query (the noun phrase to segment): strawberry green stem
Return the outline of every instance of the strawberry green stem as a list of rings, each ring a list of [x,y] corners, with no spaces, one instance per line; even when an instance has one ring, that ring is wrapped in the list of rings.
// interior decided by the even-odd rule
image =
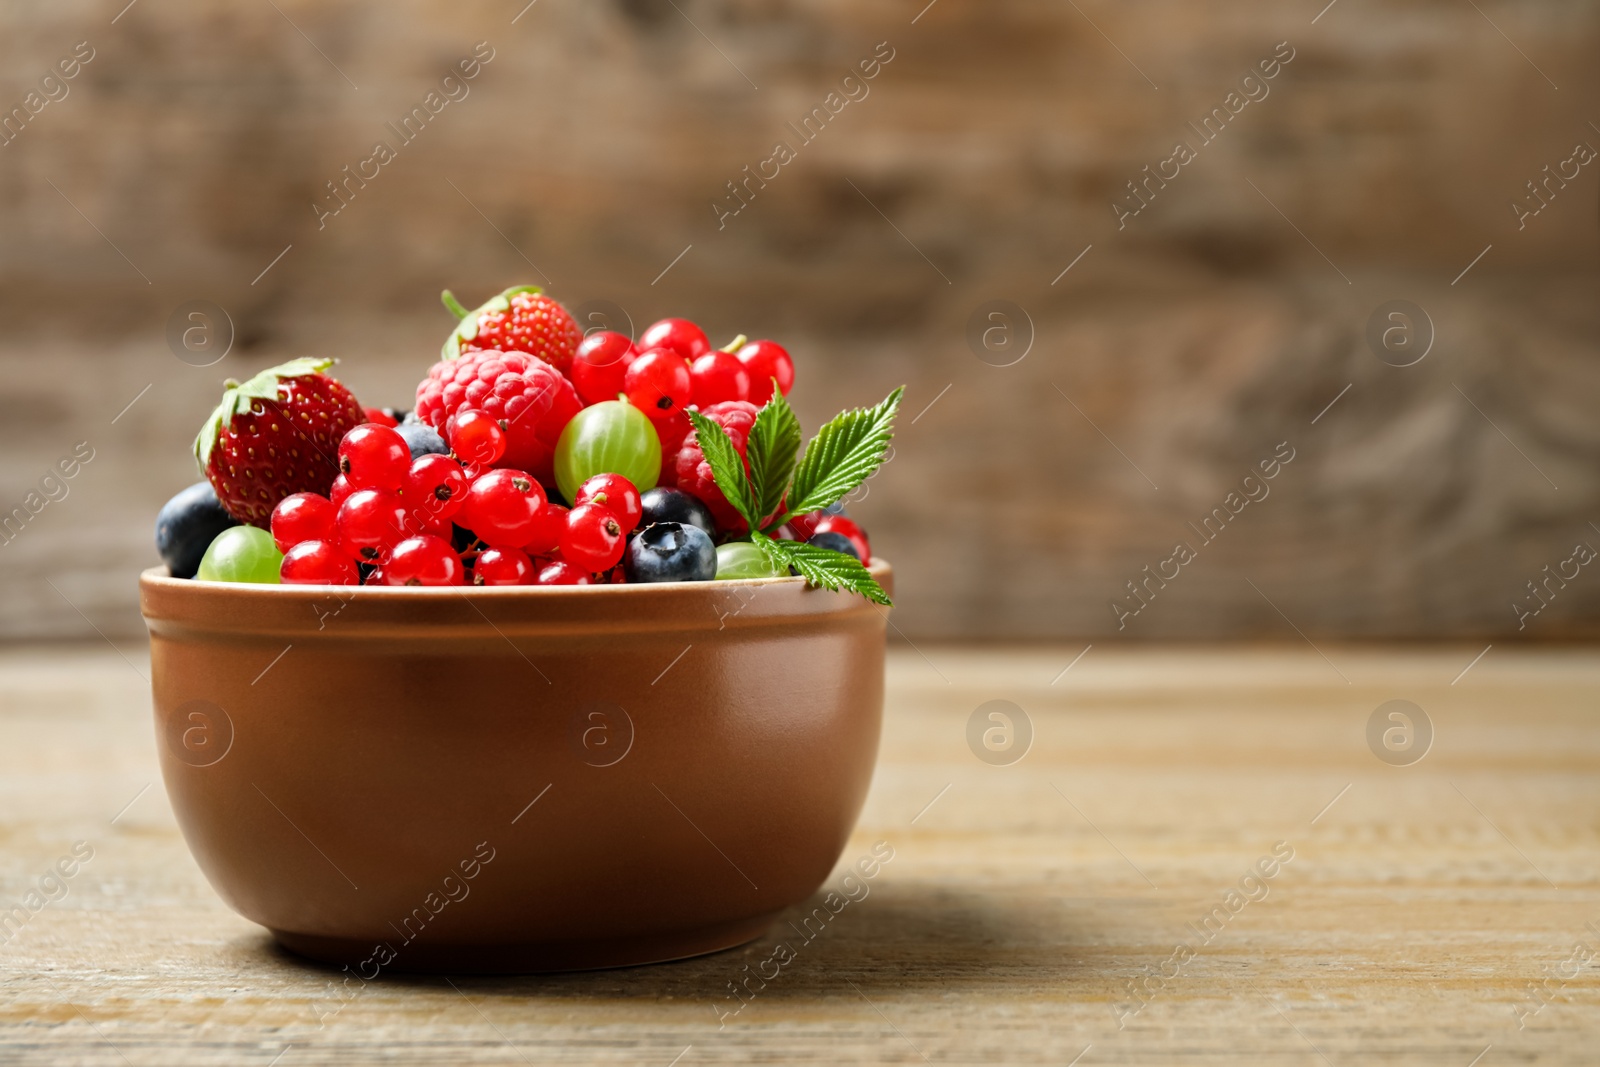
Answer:
[[[457,299],[450,290],[446,289],[441,293],[441,299],[444,305],[458,320],[466,317],[470,313]]]

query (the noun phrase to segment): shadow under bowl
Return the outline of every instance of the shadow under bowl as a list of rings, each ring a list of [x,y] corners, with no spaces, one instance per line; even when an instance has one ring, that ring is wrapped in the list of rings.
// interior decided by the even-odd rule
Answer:
[[[373,977],[380,971],[535,972],[644,964],[716,951],[758,937],[780,911],[811,896],[839,860],[869,787],[881,729],[886,611],[855,595],[811,589],[799,578],[625,586],[477,588],[346,588],[228,584],[172,579],[159,567],[141,574],[141,607],[151,634],[153,706],[163,778],[182,831],[199,866],[224,901],[296,952]],[[892,589],[889,565],[874,560],[873,575]]]

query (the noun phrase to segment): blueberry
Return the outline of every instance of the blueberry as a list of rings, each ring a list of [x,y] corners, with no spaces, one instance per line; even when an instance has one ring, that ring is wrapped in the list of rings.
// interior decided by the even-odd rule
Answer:
[[[623,561],[628,581],[639,583],[712,580],[716,575],[717,555],[711,536],[698,526],[675,522],[657,522],[645,528],[628,542]]]
[[[396,430],[405,440],[410,449],[412,460],[427,454],[449,454],[449,448],[444,439],[432,428],[420,423],[413,422],[400,424]]]
[[[199,482],[183,490],[168,501],[159,512],[156,523],[155,540],[158,553],[167,565],[174,578],[193,578],[207,549],[219,532],[241,524],[223,508],[209,482]]]
[[[812,536],[807,543],[820,548],[829,549],[849,555],[859,561],[859,555],[853,543],[843,535],[831,532],[822,532]]]
[[[687,524],[697,527],[714,539],[718,533],[710,510],[696,497],[675,488],[657,487],[643,493],[641,498],[642,514],[639,524],[640,529],[654,523],[672,523]]]

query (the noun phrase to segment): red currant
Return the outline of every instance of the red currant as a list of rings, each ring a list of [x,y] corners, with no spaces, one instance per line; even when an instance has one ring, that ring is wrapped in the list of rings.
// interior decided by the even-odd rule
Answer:
[[[372,407],[364,407],[363,412],[367,422],[391,428],[398,426],[398,420],[382,408]]]
[[[283,584],[316,585],[359,585],[359,571],[355,562],[343,552],[336,540],[322,539],[310,539],[291,546],[285,553],[280,566],[280,579]]]
[[[593,584],[591,576],[568,562],[558,561],[546,565],[540,569],[536,577],[535,584],[544,586],[555,585],[584,585]]]
[[[464,584],[465,569],[459,557],[449,543],[437,537],[423,535],[403,540],[393,547],[383,567],[383,583],[390,586],[448,586]]]
[[[563,560],[592,574],[606,570],[618,563],[625,547],[626,535],[618,519],[609,509],[596,504],[586,504],[573,507],[568,516],[567,527],[561,539],[560,549]]]
[[[812,535],[829,532],[841,535],[851,541],[858,551],[860,560],[865,563],[871,560],[870,544],[866,532],[852,520],[842,515],[826,515],[813,526]]]
[[[674,352],[659,348],[644,352],[631,362],[624,375],[624,389],[630,404],[654,418],[660,418],[671,412],[677,411],[689,404],[692,393],[692,382],[688,364]]]
[[[455,459],[441,454],[425,454],[412,462],[406,476],[403,492],[408,504],[414,512],[434,522],[452,517],[462,508],[469,482],[466,473]]]
[[[638,346],[640,351],[656,348],[666,348],[674,351],[686,361],[691,361],[711,350],[711,346],[703,330],[694,323],[684,319],[668,318],[652,324],[641,336]]]
[[[389,549],[406,537],[407,511],[398,493],[360,488],[349,495],[339,509],[337,519],[338,536],[342,549],[350,556],[362,562],[372,563],[381,560]]]
[[[779,391],[786,396],[792,387],[794,378],[793,360],[783,347],[770,340],[758,340],[741,347],[736,356],[749,373],[749,393],[746,399],[758,405],[764,405],[772,396],[772,383],[775,378]]]
[[[694,361],[691,368],[692,392],[693,403],[703,409],[715,403],[733,400],[748,400],[752,381],[743,363],[734,355],[719,350],[701,356]]]
[[[598,331],[588,335],[579,345],[569,373],[569,379],[587,405],[615,399],[623,392],[625,372],[638,353],[626,335],[608,331]]]
[[[404,438],[395,429],[369,422],[357,426],[346,433],[338,448],[339,469],[353,487],[395,491],[400,489],[411,462],[410,450]]]
[[[518,546],[528,541],[536,518],[546,502],[542,487],[530,474],[507,468],[490,470],[476,479],[468,489],[460,518],[462,523],[484,540],[495,545]]]
[[[661,446],[662,462],[657,485],[668,488],[675,487],[677,483],[676,462],[684,440],[692,430],[692,425],[683,411],[675,410],[664,417],[651,420]]]
[[[533,584],[535,569],[529,557],[524,551],[514,548],[492,548],[480,553],[473,569],[473,582],[477,585],[526,585]]]
[[[828,516],[828,512],[817,510],[795,516],[784,526],[791,531],[792,536],[786,539],[802,541],[808,540],[816,528],[816,524]]]
[[[630,481],[619,474],[603,473],[592,476],[580,486],[575,494],[574,507],[592,503],[604,507],[616,517],[625,534],[636,528],[643,511],[640,493]]]
[[[346,498],[355,490],[346,477],[341,474],[335,478],[329,491],[329,500],[336,511],[343,503]]]
[[[408,510],[406,530],[408,536],[430,535],[449,541],[453,534],[453,524],[450,518],[436,518],[415,510]]]
[[[506,437],[504,428],[488,413],[477,409],[461,409],[447,421],[444,435],[455,454],[468,464],[489,465],[498,461],[505,453]]]
[[[532,533],[528,541],[520,547],[531,556],[545,556],[555,552],[565,531],[569,508],[553,503],[549,503],[538,513],[530,527]]]
[[[296,493],[282,499],[273,510],[270,521],[272,537],[280,552],[286,552],[302,542],[316,540],[337,541],[337,509],[328,499],[313,493]]]

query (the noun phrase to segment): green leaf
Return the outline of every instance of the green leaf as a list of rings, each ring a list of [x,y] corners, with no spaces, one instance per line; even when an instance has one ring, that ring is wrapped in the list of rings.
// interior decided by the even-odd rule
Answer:
[[[797,462],[798,453],[802,440],[802,431],[799,421],[780,392],[774,389],[773,397],[759,410],[746,445],[750,479],[756,515],[762,519],[772,516],[782,504]]]
[[[243,383],[230,383],[225,390],[222,400],[203,425],[194,443],[193,450],[202,473],[204,473],[213,447],[221,431],[230,425],[233,415],[247,413],[253,400],[279,400],[281,382],[285,379],[324,373],[335,361],[331,359],[298,358],[262,371]]]
[[[792,567],[812,585],[834,590],[843,590],[861,594],[874,603],[891,606],[893,602],[864,566],[851,555],[807,543],[774,540],[759,533],[752,533],[751,539],[775,566]]]
[[[823,508],[836,502],[871,476],[880,466],[892,436],[892,423],[904,390],[903,385],[874,407],[843,412],[823,427],[808,445],[795,473],[787,518]]]
[[[754,496],[743,462],[731,440],[720,425],[696,411],[688,410],[687,414],[692,424],[702,452],[711,468],[714,481],[728,501],[745,520],[752,530],[757,529],[761,517],[756,511]]]
[[[486,314],[506,311],[511,307],[511,297],[525,293],[539,294],[543,291],[539,286],[524,285],[511,287],[474,310],[462,314],[456,327],[444,343],[441,350],[442,358],[447,361],[459,358],[464,343],[473,340],[477,335],[480,318]],[[447,308],[458,315],[462,306],[447,289],[441,297]]]

